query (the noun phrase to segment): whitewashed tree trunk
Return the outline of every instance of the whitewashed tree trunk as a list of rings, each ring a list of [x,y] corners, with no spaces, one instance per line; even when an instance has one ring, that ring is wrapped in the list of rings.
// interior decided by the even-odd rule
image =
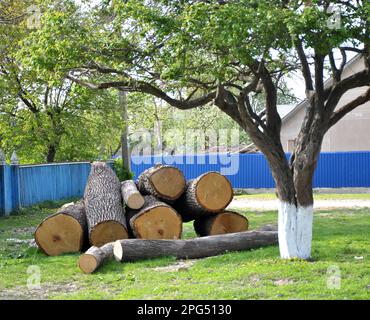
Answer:
[[[293,204],[284,202],[280,202],[279,207],[278,230],[280,256],[284,259],[290,259],[294,258],[307,259],[311,257],[312,230],[313,222],[313,205],[305,207],[299,206],[298,207]]]

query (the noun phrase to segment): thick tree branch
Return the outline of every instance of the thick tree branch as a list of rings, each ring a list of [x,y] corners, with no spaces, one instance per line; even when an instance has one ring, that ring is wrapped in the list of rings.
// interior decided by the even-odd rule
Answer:
[[[339,101],[343,95],[349,90],[357,87],[366,86],[370,85],[370,72],[367,68],[350,76],[342,80],[333,87],[330,93],[327,101],[325,105],[325,111],[329,118],[334,111]]]
[[[306,89],[306,94],[308,97],[308,92],[313,90],[314,89],[313,84],[312,77],[309,65],[306,54],[305,53],[303,48],[302,41],[299,39],[296,43],[295,47],[298,54],[299,59],[301,63],[302,73],[305,81]]]
[[[315,54],[315,89],[317,96],[321,99],[324,92],[324,77],[323,73],[324,69],[324,56],[323,56],[319,54]]]
[[[119,88],[128,91],[135,91],[150,94],[165,101],[172,106],[182,110],[192,109],[206,104],[212,101],[216,96],[216,92],[211,92],[207,94],[202,97],[190,100],[182,99],[184,100],[175,99],[171,97],[166,93],[158,88],[148,83],[135,81],[136,82],[124,81],[118,81],[95,84],[81,80],[70,75],[67,76],[68,79],[88,88],[95,90],[98,90],[112,88]]]
[[[336,124],[339,121],[347,114],[353,110],[369,101],[370,101],[370,87],[369,87],[366,92],[339,109],[335,112],[334,112],[329,121],[329,128]]]

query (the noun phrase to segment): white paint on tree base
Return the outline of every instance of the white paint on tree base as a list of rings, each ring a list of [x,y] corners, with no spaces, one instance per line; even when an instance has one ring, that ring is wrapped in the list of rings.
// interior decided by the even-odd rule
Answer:
[[[311,254],[312,231],[313,219],[313,206],[303,207],[284,202],[280,202],[279,210],[278,229],[279,245],[281,258],[286,259],[297,258],[306,259],[310,258]]]

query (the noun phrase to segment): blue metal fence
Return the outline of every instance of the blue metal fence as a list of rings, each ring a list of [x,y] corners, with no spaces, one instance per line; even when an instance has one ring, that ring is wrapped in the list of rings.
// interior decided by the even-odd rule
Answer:
[[[203,155],[194,157],[194,163],[188,162],[193,156],[155,157],[132,157],[132,169],[136,177],[144,170],[156,163],[172,164],[183,171],[187,179],[194,178],[203,173],[209,171],[218,171],[226,175],[231,182],[234,188],[274,188],[275,184],[273,179],[265,157],[261,154],[219,155],[214,154],[210,155]],[[321,153],[318,163],[314,178],[314,188],[321,188],[362,187],[370,187],[370,151],[362,152],[347,152]]]
[[[25,207],[49,200],[55,201],[72,197],[82,197],[90,169],[90,163],[86,162],[51,164],[23,166],[13,165],[9,166],[0,163],[0,215],[6,215],[20,207]],[[217,171],[227,176],[230,180],[234,188],[274,188],[274,183],[267,162],[262,154],[245,154],[239,155],[211,154],[209,155],[197,155],[154,157],[132,157],[132,169],[136,178],[144,170],[158,163],[174,165],[183,171],[187,179],[194,178],[207,171]],[[329,188],[352,187],[370,187],[370,152],[353,152],[321,153],[314,179],[314,187]]]
[[[26,207],[38,203],[49,200],[53,201],[63,199],[74,197],[82,197],[90,170],[90,163],[86,162],[82,162],[80,163],[56,164],[52,164],[29,166],[20,166],[20,198],[21,206]]]

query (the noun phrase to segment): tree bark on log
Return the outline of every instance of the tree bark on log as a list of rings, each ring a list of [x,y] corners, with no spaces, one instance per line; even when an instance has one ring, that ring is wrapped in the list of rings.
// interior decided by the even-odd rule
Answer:
[[[91,167],[91,171],[89,176],[84,195],[85,208],[89,232],[89,239],[92,246],[100,247],[106,243],[114,241],[118,239],[124,239],[128,238],[128,234],[126,225],[126,221],[122,204],[121,185],[113,170],[104,163],[100,162],[94,162]]]
[[[224,211],[213,216],[200,218],[194,221],[194,228],[198,236],[208,236],[222,234],[242,232],[248,230],[248,219],[242,215],[238,213],[230,211]]]
[[[155,166],[148,169],[141,173],[137,181],[138,190],[144,195],[152,195],[161,200],[171,203],[177,199],[183,194],[185,190],[185,186],[186,182],[183,173],[177,168],[172,166],[162,165],[158,165]]]
[[[128,223],[132,231],[134,237],[141,239],[180,239],[182,234],[182,220],[180,215],[172,207],[165,203],[160,201],[153,196],[144,196],[145,201],[144,206],[139,210],[127,210],[127,215]]]
[[[136,185],[134,181],[130,180],[127,180],[122,182],[122,186],[121,188],[123,200],[127,207],[131,209],[139,209],[143,206],[145,201],[144,198],[138,190]]]
[[[92,273],[100,267],[104,262],[113,257],[113,249],[114,241],[106,244],[99,248],[100,247],[93,246],[86,251],[85,253],[80,256],[78,263],[79,268],[85,273]]]
[[[248,231],[246,232],[218,235],[192,239],[186,240],[153,240],[131,239],[117,240],[114,244],[114,256],[117,261],[132,261],[169,256],[174,256],[179,259],[190,259],[207,257],[221,254],[232,251],[239,251],[263,247],[277,244],[278,240],[278,236],[277,232],[271,231]]]
[[[185,222],[191,221],[203,217],[213,215],[224,210],[232,200],[233,196],[233,190],[230,181],[219,173],[217,172],[208,172],[195,179],[187,181],[186,189],[183,195],[175,202],[173,206],[180,214]]]
[[[66,253],[71,253],[80,252],[88,241],[87,232],[87,225],[85,213],[85,208],[83,202],[79,202],[75,203],[68,203],[63,206],[54,214],[48,217],[41,222],[37,228],[34,235],[35,240],[39,248],[46,254],[50,256],[60,255]]]

